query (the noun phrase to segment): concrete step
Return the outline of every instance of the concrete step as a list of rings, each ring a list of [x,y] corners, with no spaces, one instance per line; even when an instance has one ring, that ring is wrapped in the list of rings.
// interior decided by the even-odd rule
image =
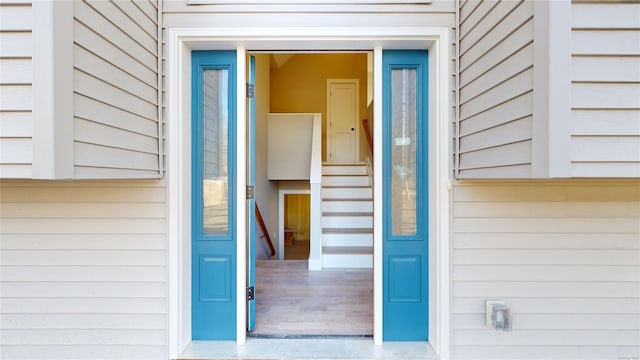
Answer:
[[[368,170],[366,164],[323,164],[322,171],[322,175],[368,175]]]
[[[345,198],[356,199],[371,199],[373,196],[372,187],[368,186],[356,187],[329,186],[322,186],[322,199],[341,199]]]
[[[346,213],[342,212],[340,213],[323,213],[322,218],[322,228],[369,228],[369,229],[373,227],[373,213]]]
[[[341,246],[337,247],[327,246],[323,246],[323,268],[373,268],[373,246],[345,247]]]
[[[371,212],[373,211],[373,199],[324,199],[322,202],[322,212]]]

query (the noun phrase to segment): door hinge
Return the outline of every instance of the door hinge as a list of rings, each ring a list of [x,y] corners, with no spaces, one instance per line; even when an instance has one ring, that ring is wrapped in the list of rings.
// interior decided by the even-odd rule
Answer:
[[[255,85],[253,84],[247,83],[246,86],[246,96],[251,99],[255,98]]]
[[[250,286],[248,287],[247,288],[247,301],[251,301],[255,300],[255,290],[254,286]]]
[[[254,199],[255,193],[255,189],[254,185],[247,185],[246,188],[246,199],[251,200],[249,199]]]

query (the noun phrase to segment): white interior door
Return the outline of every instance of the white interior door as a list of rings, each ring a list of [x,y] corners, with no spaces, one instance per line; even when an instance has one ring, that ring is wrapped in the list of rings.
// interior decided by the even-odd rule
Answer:
[[[329,79],[327,85],[328,92],[327,97],[327,126],[328,130],[327,145],[327,160],[331,163],[358,163],[358,148],[357,144],[359,131],[358,120],[359,79]]]

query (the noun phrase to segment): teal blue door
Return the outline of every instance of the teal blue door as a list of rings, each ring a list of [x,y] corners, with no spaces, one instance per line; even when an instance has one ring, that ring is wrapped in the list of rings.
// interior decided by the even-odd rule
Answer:
[[[255,56],[249,56],[249,74],[248,78],[249,82],[248,88],[252,89],[247,93],[249,106],[248,111],[248,131],[249,135],[247,143],[247,185],[253,189],[254,196],[249,196],[247,207],[248,244],[247,277],[247,285],[249,288],[249,295],[247,301],[247,330],[252,332],[255,328],[255,241],[256,233],[255,229],[256,223],[255,207],[256,209],[255,190],[255,89]]]
[[[235,165],[236,143],[236,51],[193,51],[192,56],[192,336],[193,340],[231,340],[236,338],[236,204]]]
[[[428,252],[427,143],[427,78],[427,51],[383,51],[383,178],[383,207],[384,211],[383,240],[383,339],[389,341],[428,340]]]

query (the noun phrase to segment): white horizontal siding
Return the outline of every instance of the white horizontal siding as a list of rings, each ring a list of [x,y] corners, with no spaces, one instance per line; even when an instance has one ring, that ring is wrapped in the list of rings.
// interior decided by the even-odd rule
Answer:
[[[159,176],[158,82],[158,68],[157,9],[155,4],[148,1],[125,1],[111,2],[95,0],[74,1],[74,161],[76,178],[151,178]]]
[[[562,181],[462,182],[453,187],[453,247],[452,298],[453,357],[463,359],[601,358],[637,356],[640,345],[640,240],[640,188],[635,180],[594,180],[588,181],[566,180]],[[511,309],[513,316],[513,332],[503,332],[487,329],[484,325],[485,313],[484,302],[488,299],[503,299]]]
[[[0,185],[1,212],[0,229],[0,273],[0,305],[2,309],[0,345],[0,357],[4,359],[24,358],[37,359],[70,358],[88,359],[97,357],[108,359],[158,359],[167,357],[166,340],[166,227],[165,190],[162,181],[112,181],[90,182],[17,181],[5,180]]]
[[[32,37],[33,22],[32,9],[30,2],[22,3],[0,3],[0,178],[31,178],[33,157],[32,128],[32,115],[33,105],[32,84],[33,80],[32,59],[33,46]]]
[[[571,171],[573,177],[640,177],[640,5],[627,3],[604,3],[578,2],[572,4],[572,86]]]
[[[455,7],[453,2],[444,0],[437,0],[427,4],[409,4],[400,6],[396,4],[311,4],[307,5],[275,4],[254,4],[236,5],[232,4],[216,5],[187,5],[186,1],[167,1],[163,2],[164,25],[168,27],[233,27],[240,26],[263,27],[279,27],[283,26],[296,27],[316,26],[331,27],[356,27],[385,26],[452,26],[454,22]],[[251,12],[253,16],[246,15]],[[310,14],[314,16],[304,16]]]
[[[457,171],[460,178],[487,178],[503,177],[518,178],[531,176],[532,102],[533,80],[533,1],[468,1],[461,3],[460,15],[459,68],[459,137]]]

